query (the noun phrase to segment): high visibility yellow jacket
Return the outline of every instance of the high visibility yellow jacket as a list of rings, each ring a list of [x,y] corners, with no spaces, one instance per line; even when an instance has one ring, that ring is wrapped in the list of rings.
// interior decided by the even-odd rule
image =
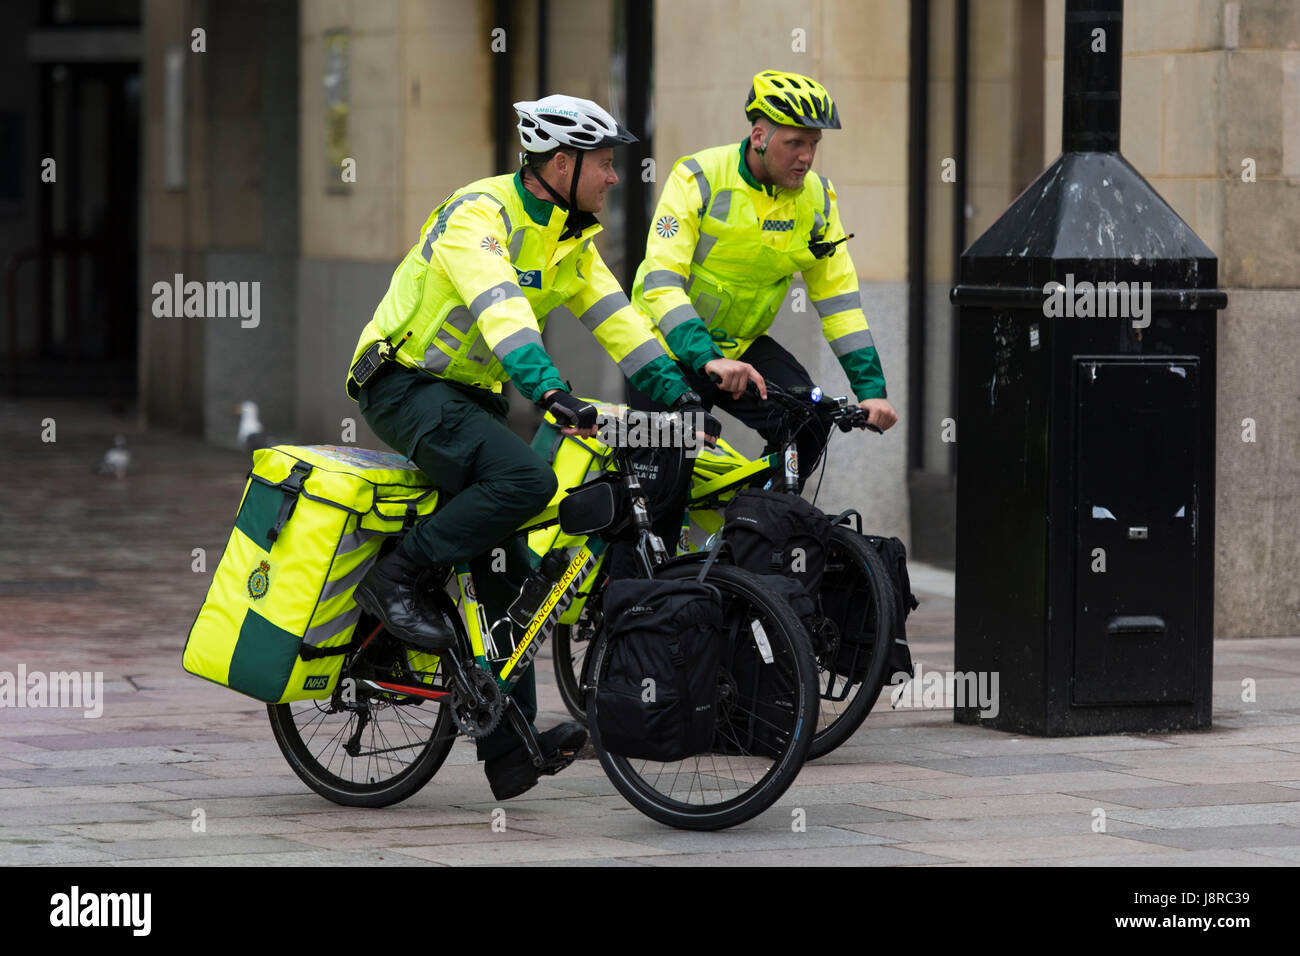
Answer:
[[[541,333],[550,312],[564,305],[590,330],[636,388],[669,405],[689,388],[658,338],[648,318],[635,310],[599,255],[592,237],[602,229],[592,216],[577,235],[560,240],[568,216],[565,210],[526,191],[518,173],[479,180],[455,192],[436,208],[422,228],[419,239],[395,271],[388,290],[359,338],[352,365],[371,344],[386,337],[395,345],[409,332],[413,333],[395,356],[400,363],[455,381],[499,392],[507,380],[535,402],[549,389],[568,389],[543,346]],[[354,400],[359,392],[349,373],[347,388]]]
[[[677,161],[659,199],[648,238],[646,257],[636,273],[632,303],[651,315],[671,352],[696,368],[720,352],[729,358],[741,358],[751,343],[772,325],[796,271],[803,274],[809,297],[821,320],[822,331],[860,400],[886,396],[884,374],[861,305],[857,275],[845,244],[835,246],[832,254],[814,255],[809,243],[834,241],[845,237],[831,183],[810,170],[800,190],[785,190],[758,184],[746,166],[747,139],[739,145],[709,148]]]

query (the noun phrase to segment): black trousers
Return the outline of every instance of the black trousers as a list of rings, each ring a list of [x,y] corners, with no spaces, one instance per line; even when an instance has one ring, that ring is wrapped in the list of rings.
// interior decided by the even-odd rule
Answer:
[[[679,363],[679,369],[695,391],[701,395],[706,409],[720,408],[755,430],[767,440],[766,454],[779,450],[774,443],[782,412],[760,399],[746,395],[737,400],[729,393],[720,391],[705,375],[698,375]],[[764,378],[785,388],[813,385],[812,380],[807,371],[795,357],[768,335],[758,337],[738,358],[753,365]],[[800,488],[813,473],[825,448],[829,435],[829,425],[817,418],[805,426],[796,437],[799,460]],[[647,410],[663,410],[664,406],[635,390],[630,390],[630,403],[635,408]]]
[[[442,502],[435,514],[420,521],[404,537],[401,545],[410,559],[429,566],[467,563],[490,622],[502,618],[532,567],[532,559],[525,538],[511,533],[548,504],[558,484],[554,474],[542,459],[507,427],[507,402],[502,396],[480,389],[439,380],[415,370],[397,369],[364,388],[359,395],[360,411],[369,425],[384,442],[414,462],[439,488]],[[476,741],[479,760],[492,759],[524,744],[506,721],[490,735]],[[511,694],[530,723],[537,716],[535,669],[530,667]],[[493,550],[503,549],[505,562],[495,561]]]
[[[693,389],[700,394],[706,409],[720,408],[760,433],[768,442],[763,454],[779,451],[776,442],[782,411],[759,399],[746,395],[737,400],[729,393],[720,391],[706,375],[699,375],[680,363],[679,369]],[[785,388],[813,385],[812,380],[807,371],[795,357],[768,335],[758,337],[739,358],[753,365],[765,379]],[[829,435],[829,425],[820,419],[814,419],[803,427],[796,437],[799,467],[799,485],[800,491],[814,471],[824,451]],[[654,528],[670,548],[678,536],[685,500],[684,496],[681,505],[667,508],[655,515]],[[635,560],[630,546],[614,545],[607,564],[612,577],[638,576]],[[633,408],[651,411],[665,411],[665,406],[629,386],[629,402]]]

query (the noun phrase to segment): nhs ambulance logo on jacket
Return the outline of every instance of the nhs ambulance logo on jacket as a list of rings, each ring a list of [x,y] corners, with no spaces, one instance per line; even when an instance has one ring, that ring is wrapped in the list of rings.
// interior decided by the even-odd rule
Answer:
[[[542,286],[540,270],[521,270],[515,267],[519,287],[540,289]]]

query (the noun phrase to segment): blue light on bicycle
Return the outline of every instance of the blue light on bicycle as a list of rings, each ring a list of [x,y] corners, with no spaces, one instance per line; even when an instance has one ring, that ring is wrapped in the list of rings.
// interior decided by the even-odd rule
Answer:
[[[823,390],[819,387],[814,387],[809,394],[809,398],[811,402],[816,403],[820,401],[823,396]]]

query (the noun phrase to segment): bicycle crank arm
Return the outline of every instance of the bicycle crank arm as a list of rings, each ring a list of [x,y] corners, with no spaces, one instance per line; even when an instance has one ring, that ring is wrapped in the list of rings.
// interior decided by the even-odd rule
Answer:
[[[509,720],[511,726],[524,743],[534,767],[542,768],[545,763],[537,738],[529,722],[522,713],[513,697],[507,696],[505,717]]]

